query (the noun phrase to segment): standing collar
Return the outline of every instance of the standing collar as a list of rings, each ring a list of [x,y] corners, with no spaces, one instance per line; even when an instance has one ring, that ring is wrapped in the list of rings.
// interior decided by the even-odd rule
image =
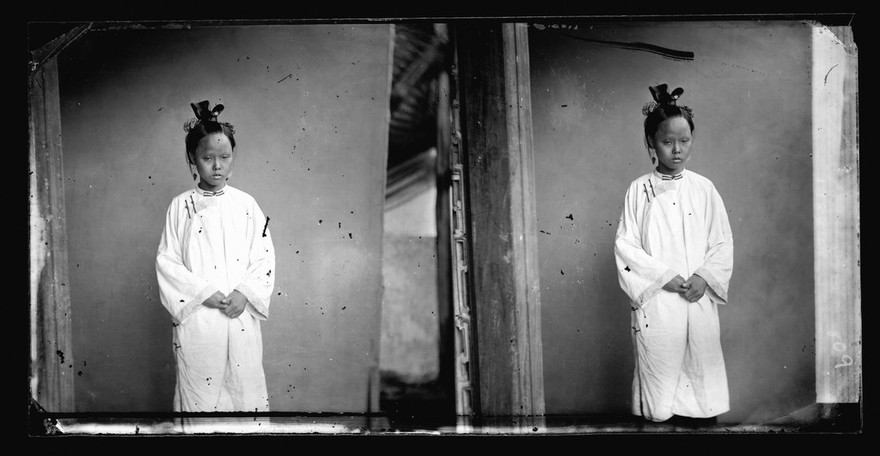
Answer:
[[[678,180],[684,177],[685,173],[687,173],[687,169],[684,169],[679,173],[675,175],[669,175],[661,173],[655,169],[653,172],[653,175],[658,178],[665,181]]]
[[[224,185],[224,187],[219,190],[215,191],[209,191],[202,189],[196,185],[195,190],[200,194],[205,197],[207,197],[220,196],[224,194],[226,189],[227,189],[228,185]]]

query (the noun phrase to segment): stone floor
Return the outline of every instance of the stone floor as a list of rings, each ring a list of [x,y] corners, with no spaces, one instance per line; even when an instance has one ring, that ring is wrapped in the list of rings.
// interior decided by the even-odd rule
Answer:
[[[183,424],[179,417],[142,415],[136,416],[101,415],[85,416],[72,415],[47,417],[33,421],[30,434],[78,436],[105,435],[281,435],[303,434],[314,435],[449,435],[470,436],[577,435],[738,434],[862,434],[862,421],[858,409],[810,407],[790,415],[765,423],[747,424],[721,423],[704,427],[647,422],[627,416],[587,416],[493,417],[489,418],[457,417],[444,418],[431,414],[416,413],[359,415],[347,414],[289,414],[273,413],[257,416],[243,414],[188,417]]]

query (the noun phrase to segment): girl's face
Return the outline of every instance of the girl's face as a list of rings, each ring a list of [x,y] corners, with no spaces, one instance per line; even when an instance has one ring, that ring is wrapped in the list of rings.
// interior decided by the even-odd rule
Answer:
[[[693,136],[687,120],[682,117],[678,116],[666,119],[659,125],[653,139],[653,146],[658,158],[657,170],[664,174],[679,174],[684,168],[685,163],[690,156],[690,151],[693,140]]]
[[[232,147],[228,137],[224,134],[219,132],[210,134],[202,138],[195,152],[193,159],[200,177],[199,187],[208,191],[216,191],[224,187],[233,167],[234,156]]]

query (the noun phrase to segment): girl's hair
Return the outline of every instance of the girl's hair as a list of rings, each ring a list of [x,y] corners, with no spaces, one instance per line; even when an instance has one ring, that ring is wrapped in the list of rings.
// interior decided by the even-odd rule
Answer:
[[[695,128],[693,117],[693,112],[688,106],[677,106],[677,100],[684,91],[680,88],[675,89],[671,94],[667,92],[667,84],[664,83],[657,86],[649,87],[654,101],[645,105],[642,112],[646,117],[644,122],[645,142],[647,148],[652,149],[652,142],[660,124],[668,118],[677,117],[683,117],[688,123],[692,133]]]
[[[184,130],[187,134],[185,138],[186,152],[187,163],[191,164],[191,157],[195,152],[201,139],[213,133],[222,133],[227,136],[233,149],[235,148],[234,128],[232,124],[225,122],[218,122],[217,117],[224,108],[222,104],[216,105],[213,109],[209,109],[209,102],[206,100],[197,104],[190,103],[196,117],[186,122],[184,126]]]

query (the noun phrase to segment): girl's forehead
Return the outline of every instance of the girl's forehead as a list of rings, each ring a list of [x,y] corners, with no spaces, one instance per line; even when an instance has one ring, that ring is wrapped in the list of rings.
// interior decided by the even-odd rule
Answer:
[[[228,137],[224,133],[212,133],[202,138],[200,141],[196,151],[197,153],[220,152],[227,152],[232,151],[231,143]]]
[[[658,134],[690,134],[691,132],[689,123],[682,117],[672,117],[663,121],[658,127]]]

